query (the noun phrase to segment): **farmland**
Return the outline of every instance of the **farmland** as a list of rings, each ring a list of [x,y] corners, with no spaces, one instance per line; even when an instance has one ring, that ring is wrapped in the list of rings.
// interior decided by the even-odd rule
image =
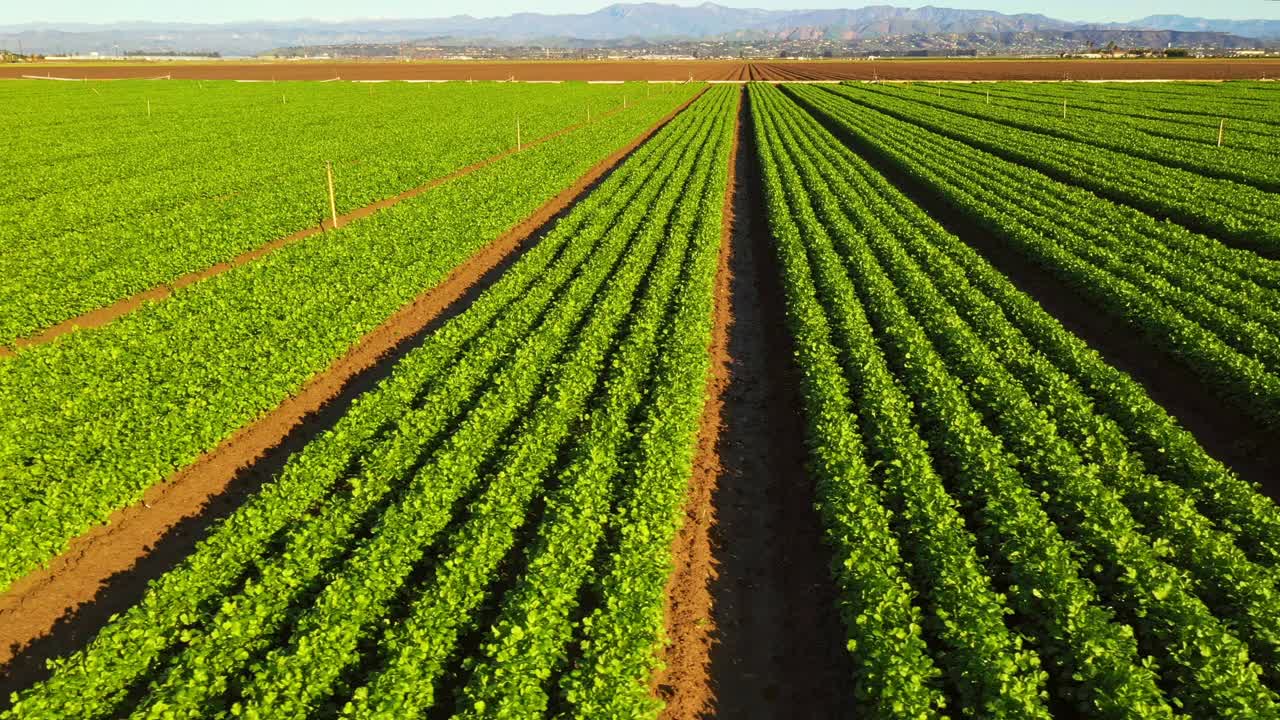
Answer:
[[[1280,88],[1274,83],[789,83],[255,82],[197,80],[2,81],[0,115],[10,130],[0,206],[0,416],[0,718],[99,717],[1035,717],[1280,718],[1280,268]],[[803,65],[726,68],[735,79],[807,79]]]
[[[410,62],[358,61],[246,62],[226,60],[217,62],[77,62],[0,66],[0,78],[44,75],[74,79],[143,78],[169,76],[175,79],[267,81],[344,79],[366,81],[416,80],[533,81],[647,80],[651,81],[782,80],[1027,80],[1031,81],[1084,80],[1254,80],[1280,76],[1280,58],[1257,58],[1152,60],[1130,59],[897,59],[863,60],[780,60],[746,61],[733,59],[569,61],[420,61]]]

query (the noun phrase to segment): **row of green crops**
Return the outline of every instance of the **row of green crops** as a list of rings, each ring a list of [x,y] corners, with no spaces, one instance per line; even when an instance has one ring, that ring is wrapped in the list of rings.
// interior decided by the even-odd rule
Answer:
[[[1068,100],[1068,117],[1077,119],[1071,130],[1095,128],[1121,132],[1134,138],[1128,131],[1136,130],[1152,138],[1167,138],[1184,143],[1178,149],[1196,153],[1196,145],[1216,147],[1219,127],[1224,130],[1224,157],[1234,157],[1233,149],[1266,152],[1280,152],[1280,138],[1275,137],[1275,126],[1252,119],[1252,110],[1226,115],[1231,109],[1222,106],[1221,86],[1215,88],[1187,107],[1201,110],[1203,114],[1171,111],[1169,104],[1140,97],[1133,98],[1107,91],[1107,86],[1043,83],[982,83],[967,85],[928,86],[943,98],[964,98],[981,101],[986,106],[1035,112],[1045,130],[1064,126],[1050,120],[1061,119],[1062,100]]]
[[[1215,83],[1164,83],[1156,85],[1116,84],[1102,84],[1097,89],[1113,104],[1131,106],[1137,105],[1186,116],[1208,116],[1218,118],[1226,117],[1280,126],[1280,110],[1275,105],[1276,91],[1274,82],[1232,82],[1223,84]]]
[[[587,120],[613,122],[607,112],[646,115],[653,106],[669,107],[688,89],[665,85],[658,91],[635,85],[452,83],[442,85],[191,82],[56,83],[57,89],[31,96],[31,80],[0,85],[5,107],[22,107],[22,118],[6,138],[5,182],[0,194],[0,324],[0,344],[8,342],[319,223],[329,215],[325,163],[333,161],[337,210],[342,213],[397,194],[516,146],[518,119],[523,143]]]
[[[1105,113],[1068,107],[1064,118],[1062,104],[1024,103],[998,96],[991,105],[972,87],[959,92],[936,85],[915,85],[902,88],[898,95],[924,105],[1030,132],[1064,139],[1152,161],[1161,165],[1177,167],[1195,174],[1230,180],[1270,192],[1280,191],[1280,169],[1274,161],[1280,145],[1271,138],[1255,143],[1267,145],[1257,149],[1240,146],[1254,136],[1241,133],[1241,141],[1222,147],[1216,147],[1217,125],[1207,130],[1198,128],[1185,133],[1187,137],[1165,137],[1132,126],[1132,121],[1117,120]],[[1113,161],[1117,156],[1105,155],[1103,161]],[[1182,129],[1188,127],[1180,124],[1164,123]]]
[[[352,717],[414,717],[434,708],[477,717],[531,717],[553,709],[566,718],[655,716],[647,685],[662,641],[664,588],[705,395],[721,219],[739,90],[712,89],[645,144],[468,308],[400,360],[390,378],[359,398],[335,426],[292,456],[279,476],[211,532],[183,563],[154,582],[141,601],[112,620],[85,649],[57,662],[50,679],[18,695],[4,717],[310,717],[319,713]]]
[[[1037,172],[852,101],[849,96],[806,87],[787,89],[822,120],[918,180],[1017,251],[1065,281],[1098,308],[1118,318],[1178,358],[1263,423],[1276,428],[1280,416],[1280,263],[1220,243],[1057,181]]]
[[[99,330],[76,332],[52,344],[31,348],[0,364],[0,554],[7,560],[0,572],[0,588],[62,550],[68,539],[105,520],[113,510],[139,499],[143,491],[277,405],[410,299],[441,282],[459,262],[534,212],[603,158],[634,139],[696,90],[682,85],[678,93],[516,154],[336,232],[313,236],[250,264],[178,292],[171,300],[145,307]]]
[[[1212,459],[1128,378],[1105,363],[962,242],[948,234],[804,110],[821,111],[823,99],[801,104],[775,87],[749,88],[771,231],[777,241],[789,322],[796,339],[813,470],[856,669],[855,692],[868,717],[976,716],[1275,717],[1280,713],[1280,597],[1275,593],[1280,514],[1273,504]]]
[[[960,105],[961,112],[919,91],[895,89],[884,85],[866,85],[841,88],[836,92],[860,104],[998,156],[1038,170],[1058,180],[1209,234],[1225,242],[1280,257],[1280,195],[1246,184],[1208,176],[1088,142],[1042,133],[1003,123],[994,118],[970,116],[977,102]],[[1253,176],[1260,183],[1275,170],[1272,158],[1251,153],[1261,175]]]

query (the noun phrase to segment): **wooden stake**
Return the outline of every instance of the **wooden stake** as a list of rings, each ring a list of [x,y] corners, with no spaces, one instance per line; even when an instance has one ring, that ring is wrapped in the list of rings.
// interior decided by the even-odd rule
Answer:
[[[338,218],[336,212],[336,201],[332,165],[331,161],[326,161],[326,171],[328,187],[328,192],[331,215],[331,229],[336,229],[338,226]]]
[[[1220,118],[1220,124],[1218,133],[1217,144],[1218,147],[1222,147],[1223,143],[1224,130],[1225,126],[1225,118]]]
[[[1065,98],[1063,101],[1063,108],[1062,115],[1063,119],[1066,119],[1067,115],[1067,102]]]
[[[522,149],[521,134],[521,130],[520,121],[517,116],[516,123],[516,138],[517,142],[516,147],[517,153]]]
[[[151,105],[149,98],[148,98],[146,102],[147,102],[147,114],[148,118],[150,118],[152,114]]]
[[[986,102],[989,106],[990,104],[990,97],[989,88],[986,92]]]

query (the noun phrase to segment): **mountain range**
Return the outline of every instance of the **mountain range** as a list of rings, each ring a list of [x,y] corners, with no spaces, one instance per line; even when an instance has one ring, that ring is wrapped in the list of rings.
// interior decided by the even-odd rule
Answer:
[[[674,39],[751,40],[801,36],[834,40],[861,40],[900,35],[965,34],[993,34],[1095,30],[1162,30],[1221,33],[1270,41],[1280,40],[1280,20],[1218,20],[1170,15],[1150,16],[1127,23],[1091,24],[1063,21],[1037,14],[1007,14],[991,11],[931,7],[905,8],[886,6],[823,10],[770,10],[731,8],[708,2],[693,7],[654,3],[614,4],[591,13],[573,14],[519,13],[503,17],[479,18],[466,15],[429,19],[372,19],[331,22],[304,20],[276,22],[261,21],[215,24],[129,22],[104,25],[35,23],[0,27],[0,47],[45,53],[147,51],[215,51],[227,55],[251,55],[280,47],[403,42],[432,36],[508,44],[564,39],[610,41],[631,38],[649,41]]]

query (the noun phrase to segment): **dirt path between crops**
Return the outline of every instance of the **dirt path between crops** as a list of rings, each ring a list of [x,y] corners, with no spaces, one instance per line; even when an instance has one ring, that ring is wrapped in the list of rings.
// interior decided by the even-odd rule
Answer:
[[[147,491],[142,502],[115,512],[106,525],[99,526],[72,541],[68,549],[46,567],[24,576],[0,596],[0,709],[6,705],[10,694],[48,676],[43,661],[72,652],[87,643],[112,615],[138,602],[148,582],[179,563],[218,520],[228,515],[280,469],[290,454],[333,425],[359,395],[390,374],[394,364],[449,318],[461,312],[560,217],[604,179],[608,173],[697,98],[701,92],[596,166],[530,216],[462,263],[444,282],[424,292],[358,341],[351,349],[270,413],[237,432],[195,462]]]
[[[138,309],[148,302],[158,302],[170,297],[178,290],[248,264],[305,238],[333,229],[335,223],[330,219],[324,219],[320,224],[271,241],[239,255],[228,261],[185,274],[171,281],[64,321],[35,335],[14,340],[12,344],[14,349],[0,345],[0,359],[12,357],[20,350],[49,343],[62,336],[78,330],[102,327]],[[341,227],[429,191],[443,184],[479,170],[518,152],[514,147],[431,180],[424,184],[338,216],[337,227]],[[522,150],[534,147],[584,127],[588,123],[576,123],[562,128],[550,134],[522,144]],[[622,112],[621,107],[599,114],[603,118]]]
[[[783,314],[782,296],[766,226],[745,98],[734,149],[717,288],[710,386],[684,523],[673,547],[676,569],[668,586],[666,671],[656,680],[656,691],[667,703],[663,720],[716,716],[727,718],[834,718],[848,715],[850,669],[828,566],[829,554],[822,542],[811,481],[804,470],[803,424]]]

